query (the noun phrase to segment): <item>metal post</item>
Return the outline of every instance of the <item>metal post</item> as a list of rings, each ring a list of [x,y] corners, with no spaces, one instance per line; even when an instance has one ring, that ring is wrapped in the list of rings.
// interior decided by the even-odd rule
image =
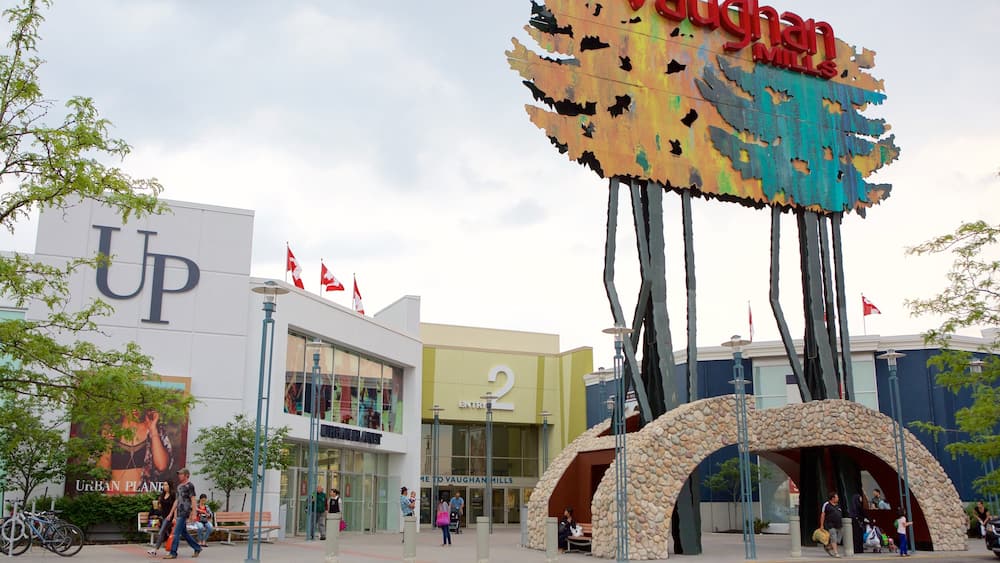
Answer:
[[[342,513],[327,513],[327,529],[326,552],[325,563],[339,563],[339,544],[340,524],[342,517]]]
[[[546,563],[554,563],[558,556],[558,521],[556,517],[547,517],[545,524],[545,533]]]
[[[854,534],[853,519],[849,517],[844,517],[842,520],[843,540],[844,548],[844,557],[853,557],[855,553],[854,550],[854,542],[853,538]]]
[[[739,466],[741,482],[741,505],[743,517],[743,537],[745,548],[745,558],[749,560],[756,559],[756,550],[752,504],[752,481],[750,467],[748,427],[748,415],[746,405],[746,395],[744,373],[742,362],[742,347],[750,343],[738,335],[734,335],[729,342],[723,343],[724,346],[732,347],[733,353],[733,366],[734,378],[732,382],[735,388],[738,438]]]
[[[484,504],[486,515],[488,519],[488,532],[492,535],[493,528],[492,479],[493,481],[492,430],[493,408],[493,401],[497,398],[490,392],[481,397],[485,400],[486,412],[486,424],[485,428],[486,448],[486,473],[485,500]]]
[[[896,396],[892,389],[892,378],[890,375],[890,383],[889,390],[891,417],[893,426],[892,433],[894,448],[894,452],[896,467],[897,493],[901,503],[903,498],[903,491],[901,469],[902,464],[899,453],[899,442],[898,421],[896,400]],[[890,374],[894,371],[890,366]],[[883,356],[877,356],[881,359]]]
[[[262,434],[266,434],[266,427],[262,428],[262,417],[264,406],[263,398],[264,394],[265,370],[268,364],[266,352],[268,342],[268,326],[272,325],[272,344],[273,342],[273,321],[272,316],[276,308],[276,297],[289,292],[272,281],[268,281],[263,286],[253,288],[252,292],[264,295],[261,341],[255,426],[251,489],[251,508],[249,513],[247,555],[245,561],[249,563],[259,561],[259,535],[257,531],[259,521],[258,500],[258,495],[263,498],[263,468],[261,464],[261,456]],[[257,553],[255,554],[255,542],[257,546]]]
[[[263,514],[266,491],[266,473],[268,465],[268,437],[270,406],[270,394],[273,370],[275,322],[271,318],[269,333],[269,348],[266,372],[267,372],[265,392],[262,398],[264,407],[264,417],[263,432],[261,436],[260,465],[260,487],[258,514]],[[257,540],[256,545],[256,551],[255,556],[256,560],[260,561],[262,541]],[[265,282],[272,284],[272,290],[277,286],[274,282]]]
[[[436,513],[436,505],[440,502],[438,490],[439,460],[439,442],[440,424],[439,413],[445,409],[436,404],[432,407],[433,415],[432,438],[432,481],[431,504],[431,514],[433,518]]]
[[[404,519],[403,561],[407,563],[413,563],[416,559],[416,516],[405,516]]]
[[[627,432],[625,407],[626,399],[626,387],[623,369],[623,358],[624,338],[632,330],[619,325],[603,330],[604,333],[613,334],[615,338],[615,353],[613,366],[614,382],[616,391],[613,404],[609,401],[609,405],[612,409],[612,422],[615,439],[615,455],[616,531],[617,538],[616,547],[616,561],[620,562],[629,561],[629,552],[627,495],[628,481],[626,450],[626,442]]]
[[[307,541],[315,540],[315,505],[314,496],[316,492],[317,484],[318,430],[318,423],[317,414],[319,402],[318,397],[319,384],[320,354],[321,341],[315,340],[308,344],[314,349],[313,356],[313,366],[311,378],[310,423],[308,460],[308,476],[307,517]]]
[[[542,473],[546,472],[548,465],[548,456],[549,452],[548,433],[549,429],[548,418],[551,414],[548,410],[544,410],[539,414],[542,418],[541,438],[542,444]]]
[[[897,374],[897,359],[905,356],[905,354],[899,353],[892,348],[877,358],[887,360],[889,371],[890,392],[895,406],[894,411],[895,418],[894,423],[898,433],[898,438],[900,461],[900,466],[902,471],[901,500],[904,506],[907,521],[912,522],[912,514],[908,475],[908,465],[906,455],[905,435],[902,417],[902,406]],[[915,539],[911,529],[907,536],[910,552],[915,551]]]
[[[489,550],[490,545],[489,540],[489,535],[492,531],[488,529],[493,519],[481,516],[477,518],[477,563],[489,563],[490,559]]]
[[[801,546],[801,535],[800,520],[798,515],[790,515],[789,520],[789,530],[791,541],[791,546],[790,557],[801,557],[802,553]]]

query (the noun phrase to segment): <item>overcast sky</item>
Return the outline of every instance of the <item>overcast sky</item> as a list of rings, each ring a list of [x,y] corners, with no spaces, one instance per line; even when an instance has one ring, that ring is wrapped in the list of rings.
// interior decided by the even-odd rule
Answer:
[[[611,364],[612,345],[601,329],[612,324],[602,281],[607,182],[558,154],[524,113],[531,96],[508,66],[504,52],[530,16],[530,1],[424,2],[117,0],[57,0],[42,28],[43,90],[49,98],[89,95],[135,150],[123,166],[131,173],[160,179],[166,198],[256,210],[253,275],[283,278],[285,240],[303,264],[307,290],[317,291],[321,257],[349,290],[326,295],[349,306],[351,275],[356,272],[369,315],[408,293],[421,296],[423,321],[557,333],[564,348],[595,346],[595,367]],[[877,51],[875,75],[886,80],[888,102],[867,114],[888,119],[903,153],[876,180],[893,184],[892,197],[863,218],[851,214],[844,224],[851,331],[863,334],[860,293],[867,295],[884,314],[868,318],[868,333],[916,335],[934,322],[910,317],[903,300],[932,294],[943,287],[948,260],[904,256],[905,248],[968,220],[1000,221],[1000,107],[995,42],[1000,1],[964,1],[958,14],[936,17],[943,4],[924,0],[773,0],[770,5],[831,23],[840,39]],[[734,333],[747,334],[747,301],[753,305],[757,341],[779,336],[768,306],[769,212],[701,200],[695,204],[700,345],[716,345]],[[684,295],[678,195],[667,195],[669,301],[675,348],[684,346]],[[793,222],[785,220],[782,299],[794,335],[802,335],[801,298]],[[622,295],[629,310],[639,283],[630,221],[622,220],[618,272]],[[34,230],[28,223],[13,237],[0,237],[0,248],[32,251]]]

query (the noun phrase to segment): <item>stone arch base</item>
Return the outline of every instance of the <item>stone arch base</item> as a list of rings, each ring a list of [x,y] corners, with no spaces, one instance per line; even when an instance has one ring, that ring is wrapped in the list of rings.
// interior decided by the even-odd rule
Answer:
[[[737,441],[734,395],[695,401],[672,410],[628,438],[629,522],[630,558],[638,560],[666,559],[674,504],[686,479],[708,455]],[[754,410],[752,396],[748,400],[748,432],[751,451],[776,451],[809,447],[845,445],[869,452],[897,471],[892,439],[872,441],[871,435],[892,436],[892,420],[879,412],[853,402],[838,400],[816,401],[760,411]],[[938,462],[911,433],[905,431],[911,491],[924,513],[935,551],[966,550],[967,519],[956,489]],[[613,436],[598,436],[609,427],[607,421],[583,434],[558,456],[540,481],[529,503],[529,546],[544,549],[544,520],[547,515],[549,496],[565,470],[580,450],[613,448]],[[592,518],[594,556],[613,557],[615,548],[614,471],[612,466],[601,482],[592,501],[593,513],[607,516]]]

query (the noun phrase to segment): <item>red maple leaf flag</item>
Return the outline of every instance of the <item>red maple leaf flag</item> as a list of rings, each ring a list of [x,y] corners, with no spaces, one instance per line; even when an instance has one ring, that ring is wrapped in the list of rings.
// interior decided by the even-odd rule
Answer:
[[[749,331],[749,342],[753,342],[754,335],[754,331],[752,314],[752,310],[749,301],[748,303],[748,309]]]
[[[291,272],[294,285],[300,289],[305,289],[301,277],[302,269],[286,242],[287,257],[286,258],[286,272]]]
[[[881,311],[870,301],[862,294],[863,316],[869,316],[867,315],[877,314],[881,315]]]
[[[345,289],[344,285],[330,272],[321,259],[321,285],[325,291],[344,291]]]
[[[356,279],[354,276],[353,291],[353,305],[356,311],[364,316],[365,313],[362,301],[362,297],[360,293]]]

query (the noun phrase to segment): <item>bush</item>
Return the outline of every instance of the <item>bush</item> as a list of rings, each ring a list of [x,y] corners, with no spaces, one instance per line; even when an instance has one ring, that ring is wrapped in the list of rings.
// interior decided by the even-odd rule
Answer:
[[[107,495],[99,493],[85,493],[74,497],[63,497],[57,500],[56,509],[61,511],[61,517],[86,531],[94,525],[105,523],[115,524],[129,541],[142,540],[145,536],[137,531],[135,525],[137,513],[150,510],[157,493],[148,493],[132,495]]]
[[[770,524],[770,522],[763,520],[759,518],[755,518],[753,526],[755,534],[762,534],[764,529],[766,529]]]

